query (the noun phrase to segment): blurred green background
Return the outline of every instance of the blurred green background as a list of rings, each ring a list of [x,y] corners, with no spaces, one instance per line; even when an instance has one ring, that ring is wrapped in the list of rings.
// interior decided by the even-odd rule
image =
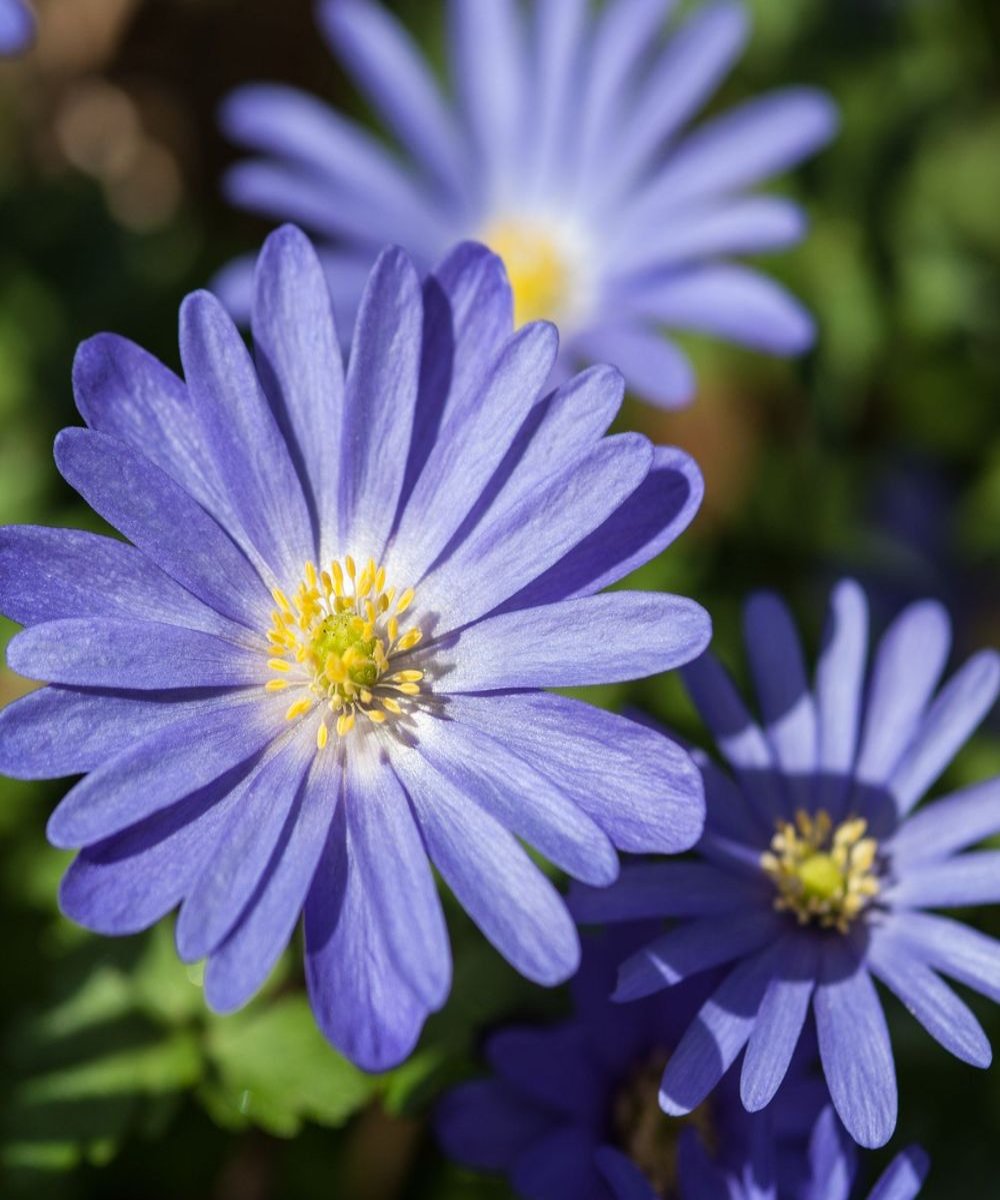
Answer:
[[[691,531],[637,582],[696,595],[715,616],[718,649],[739,671],[739,602],[752,587],[773,586],[789,596],[814,647],[828,584],[846,571],[866,582],[880,622],[915,595],[940,596],[956,619],[956,657],[1000,640],[1000,354],[1000,9],[985,0],[752,0],[756,31],[747,57],[715,101],[720,106],[787,82],[825,85],[843,108],[838,142],[785,186],[807,204],[815,227],[804,247],[768,265],[817,312],[822,333],[816,353],[801,363],[784,364],[692,339],[702,390],[693,409],[669,416],[630,406],[624,420],[696,454],[708,480],[707,504]],[[565,1009],[565,998],[518,981],[456,911],[450,911],[457,962],[455,992],[408,1065],[372,1080],[340,1060],[315,1031],[304,999],[298,953],[290,953],[261,998],[229,1020],[205,1012],[197,975],[176,962],[168,926],[122,942],[93,938],[58,917],[54,896],[67,856],[45,846],[44,820],[64,787],[0,781],[0,1195],[205,1200],[503,1200],[508,1190],[445,1164],[432,1143],[426,1116],[442,1086],[475,1070],[483,1032],[509,1019],[545,1019]],[[93,520],[57,476],[49,456],[53,433],[76,420],[69,381],[73,352],[80,339],[107,328],[136,339],[177,369],[176,314],[180,300],[229,258],[258,244],[267,226],[224,207],[216,183],[232,153],[214,129],[218,102],[229,88],[252,77],[291,81],[358,112],[357,100],[315,33],[309,0],[40,0],[41,42],[26,60],[0,65],[0,521],[85,525]],[[927,1199],[997,1195],[1000,1073],[977,1073],[949,1058],[896,1006],[891,1007],[903,1100],[896,1146],[918,1138],[935,1157]],[[661,679],[593,696],[606,705],[640,704],[697,739],[700,731],[676,681]],[[941,786],[1000,772],[1000,718],[995,714]],[[395,5],[433,56],[441,58],[439,4],[416,0]],[[6,671],[0,677],[0,704],[29,686]],[[1000,1012],[971,1000],[996,1041]],[[1000,917],[974,912],[969,919],[1000,934]]]

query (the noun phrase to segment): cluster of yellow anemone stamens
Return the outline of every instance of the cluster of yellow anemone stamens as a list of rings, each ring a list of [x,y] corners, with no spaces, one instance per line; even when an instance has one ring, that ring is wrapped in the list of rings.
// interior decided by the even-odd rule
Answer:
[[[802,925],[811,922],[846,933],[851,923],[880,891],[875,867],[878,845],[875,839],[866,837],[867,822],[860,818],[848,819],[835,828],[828,813],[822,809],[813,816],[799,809],[794,823],[779,821],[769,850],[761,856],[761,866],[777,887],[775,909],[793,913]]]
[[[417,627],[401,632],[400,619],[415,599],[412,587],[397,596],[395,588],[386,589],[386,570],[372,559],[359,572],[354,559],[347,555],[342,562],[332,561],[329,570],[318,571],[313,562],[306,562],[303,579],[291,598],[278,587],[272,593],[277,606],[272,615],[272,627],[267,636],[274,656],[267,663],[277,676],[266,684],[268,691],[280,691],[290,687],[304,688],[306,693],[292,703],[285,716],[291,721],[311,712],[318,703],[326,708],[317,729],[317,747],[323,750],[329,739],[331,720],[339,738],[350,732],[360,714],[376,725],[403,711],[399,700],[419,694],[423,671],[391,668],[392,657],[415,648],[423,636]]]
[[[516,326],[542,319],[556,320],[566,305],[570,286],[569,271],[562,251],[548,229],[542,224],[528,220],[511,219],[494,222],[481,236],[481,240],[504,260],[513,294]]]

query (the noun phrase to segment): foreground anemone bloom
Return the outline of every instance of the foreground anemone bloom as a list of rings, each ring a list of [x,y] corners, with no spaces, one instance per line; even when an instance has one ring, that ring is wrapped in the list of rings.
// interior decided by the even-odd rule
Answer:
[[[23,778],[85,774],[54,812],[47,831],[55,846],[81,849],[60,889],[64,912],[95,931],[121,935],[146,927],[180,904],[176,943],[184,961],[206,960],[205,997],[220,1012],[240,1007],[261,985],[305,910],[306,976],[317,1020],[334,1045],[369,1070],[402,1060],[450,988],[450,950],[430,862],[489,939],[529,979],[552,986],[576,971],[580,944],[562,898],[521,847],[521,838],[570,875],[604,886],[618,875],[616,849],[677,851],[696,842],[704,819],[700,775],[684,751],[652,731],[542,688],[629,679],[672,668],[701,653],[711,633],[707,614],[691,600],[647,592],[596,593],[660,551],[689,523],[701,499],[701,477],[689,457],[631,434],[604,437],[623,395],[621,376],[599,366],[548,394],[543,388],[558,348],[555,328],[539,322],[512,333],[512,299],[500,260],[479,246],[460,246],[422,287],[410,259],[394,248],[382,253],[365,290],[345,376],[324,275],[305,235],[286,227],[267,241],[257,269],[253,359],[219,301],[205,292],[188,297],[180,313],[184,382],[129,341],[101,335],[82,346],[73,372],[77,402],[88,427],[60,433],[55,458],[64,478],[132,544],[71,530],[14,527],[0,533],[0,609],[28,628],[9,643],[8,664],[22,675],[51,683],[0,715],[0,771]]]
[[[663,330],[695,331],[779,355],[798,355],[813,342],[813,322],[798,302],[766,276],[733,260],[795,245],[805,234],[805,217],[796,203],[754,190],[818,150],[835,132],[836,113],[826,96],[804,87],[771,92],[686,132],[689,124],[723,80],[748,41],[748,20],[743,5],[726,0],[701,6],[662,43],[672,0],[611,0],[593,17],[587,0],[534,0],[526,17],[518,0],[450,0],[448,43],[454,97],[448,102],[407,33],[382,5],[366,0],[325,0],[318,5],[319,22],[334,52],[399,142],[409,161],[403,163],[360,127],[307,94],[280,85],[249,85],[231,95],[221,114],[226,134],[258,156],[231,169],[225,184],[231,202],[270,217],[295,220],[324,240],[336,307],[351,321],[369,265],[384,241],[400,242],[427,271],[455,241],[470,239],[487,244],[505,259],[514,290],[518,323],[544,317],[557,323],[562,335],[561,375],[589,362],[612,362],[624,372],[630,388],[650,403],[671,407],[691,400],[695,386],[690,362]],[[245,313],[251,293],[249,261],[226,270],[215,285],[234,313]]]
[[[744,636],[763,721],[758,725],[718,661],[708,654],[685,670],[685,681],[732,774],[700,755],[708,813],[698,861],[635,865],[605,897],[583,888],[572,906],[580,921],[612,921],[661,916],[684,919],[622,965],[616,999],[642,998],[719,965],[730,965],[726,977],[699,1013],[666,1067],[659,1096],[666,1112],[683,1114],[698,1106],[744,1049],[740,1091],[748,1110],[761,1110],[773,1099],[811,1012],[833,1105],[852,1137],[866,1147],[886,1143],[897,1122],[897,1087],[888,1029],[872,977],[879,979],[946,1049],[964,1061],[983,1068],[992,1060],[988,1041],[976,1018],[941,975],[1000,1001],[1000,943],[956,921],[924,911],[1000,901],[1000,851],[963,852],[1000,830],[1000,778],[973,786],[912,811],[994,704],[1000,684],[1000,658],[991,651],[975,655],[938,691],[950,650],[950,621],[941,605],[924,601],[905,609],[884,635],[867,672],[868,622],[866,596],[849,580],[834,589],[815,681],[811,687],[792,617],[776,596],[760,593],[747,604]]]
[[[28,48],[34,40],[36,32],[36,23],[33,13],[23,0],[0,0],[0,56],[9,56],[19,54]]]
[[[650,936],[648,925],[584,940],[583,963],[571,986],[573,1013],[568,1020],[551,1027],[518,1027],[499,1031],[490,1038],[485,1052],[495,1077],[463,1084],[444,1099],[437,1114],[438,1136],[450,1157],[477,1169],[507,1173],[514,1191],[528,1200],[613,1200],[629,1180],[640,1195],[685,1200],[711,1200],[697,1186],[716,1166],[738,1179],[752,1163],[757,1174],[780,1172],[782,1185],[789,1190],[804,1180],[807,1137],[823,1100],[822,1086],[798,1071],[788,1083],[780,1099],[768,1114],[752,1115],[743,1110],[733,1076],[690,1120],[681,1121],[665,1116],[658,1105],[658,1084],[664,1063],[705,994],[704,987],[683,988],[669,1007],[654,1000],[622,1008],[609,999],[618,962]],[[777,1164],[769,1159],[774,1147],[779,1151]]]
[[[780,1187],[776,1179],[775,1167],[780,1148],[770,1141],[759,1149],[751,1170],[732,1170],[712,1162],[699,1141],[690,1141],[680,1174],[678,1200],[780,1200],[862,1200],[913,1200],[919,1194],[930,1166],[926,1154],[918,1147],[911,1147],[896,1156],[869,1192],[854,1188],[858,1168],[857,1151],[830,1107],[826,1107],[818,1119],[809,1144],[804,1178],[788,1187]],[[658,1200],[661,1196],[632,1162],[616,1150],[602,1149],[599,1153],[600,1164],[616,1200]]]

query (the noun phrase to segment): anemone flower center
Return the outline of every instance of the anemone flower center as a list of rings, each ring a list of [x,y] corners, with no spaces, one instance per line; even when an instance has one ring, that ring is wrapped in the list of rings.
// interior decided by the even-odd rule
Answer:
[[[295,720],[320,709],[315,739],[320,750],[327,746],[331,721],[340,738],[349,733],[360,716],[377,725],[403,712],[402,703],[419,693],[423,671],[403,668],[393,661],[417,646],[423,635],[418,627],[401,632],[400,619],[414,601],[413,589],[398,592],[386,586],[386,571],[372,560],[360,570],[349,555],[320,572],[312,562],[305,563],[303,578],[291,596],[276,588],[273,593],[276,604],[268,637],[272,653],[267,666],[277,674],[266,686],[271,691],[294,689],[299,693],[287,710],[287,720]]]
[[[761,865],[776,887],[775,909],[793,913],[801,924],[813,923],[845,933],[855,919],[880,891],[876,867],[877,840],[865,836],[868,824],[861,818],[851,818],[835,826],[826,810],[820,810],[813,816],[799,809],[793,822],[779,822],[769,850],[761,856]]]
[[[517,326],[540,319],[560,321],[570,307],[572,272],[567,249],[557,231],[536,219],[517,218],[496,220],[481,234],[481,240],[504,260],[513,294],[515,322]]]
[[[678,1178],[678,1152],[680,1133],[686,1127],[695,1127],[709,1151],[717,1150],[714,1125],[708,1104],[702,1104],[689,1115],[679,1118],[671,1118],[665,1115],[659,1104],[660,1081],[669,1055],[663,1052],[656,1052],[643,1061],[626,1080],[614,1098],[612,1111],[613,1137],[619,1147],[644,1174],[658,1196],[669,1197],[675,1195]]]

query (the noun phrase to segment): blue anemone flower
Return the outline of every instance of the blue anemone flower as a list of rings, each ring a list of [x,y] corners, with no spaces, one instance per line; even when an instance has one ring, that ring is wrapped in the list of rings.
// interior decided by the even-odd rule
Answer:
[[[36,23],[34,15],[24,0],[0,0],[0,56],[9,56],[19,54],[29,47],[36,35]]]
[[[612,362],[623,371],[630,387],[649,402],[670,407],[691,400],[695,386],[690,361],[662,331],[698,331],[778,355],[798,355],[813,342],[813,321],[798,302],[765,275],[732,260],[794,245],[806,234],[803,211],[786,198],[757,194],[759,185],[803,160],[828,141],[837,125],[834,107],[824,94],[801,87],[772,92],[685,132],[741,54],[749,33],[744,5],[727,0],[703,5],[661,42],[672,0],[611,0],[592,18],[588,0],[533,0],[528,21],[516,0],[451,0],[448,44],[454,95],[447,100],[403,27],[372,0],[322,0],[317,15],[330,46],[398,140],[409,161],[402,163],[364,130],[315,99],[285,86],[257,84],[237,90],[223,107],[222,122],[227,135],[259,156],[236,165],[226,177],[226,194],[240,207],[300,223],[325,241],[335,303],[350,321],[377,247],[389,240],[404,245],[425,271],[456,241],[470,239],[487,244],[505,259],[514,290],[517,322],[541,318],[556,321],[563,337],[560,371],[565,376],[585,362]],[[247,310],[250,263],[236,263],[215,284],[234,312]]]
[[[567,1020],[550,1027],[514,1027],[498,1031],[488,1041],[485,1054],[495,1076],[457,1086],[439,1106],[436,1131],[450,1157],[481,1170],[506,1172],[516,1193],[530,1200],[612,1200],[625,1179],[646,1190],[637,1194],[666,1196],[702,1200],[686,1181],[703,1179],[710,1160],[739,1179],[748,1171],[777,1171],[789,1190],[805,1179],[808,1134],[825,1098],[820,1082],[797,1070],[774,1107],[765,1114],[748,1114],[742,1107],[733,1075],[693,1117],[683,1122],[663,1115],[657,1100],[661,1069],[707,991],[700,985],[682,987],[670,1006],[653,1001],[622,1007],[609,1000],[618,962],[651,935],[647,925],[585,937],[582,966],[570,985],[574,1011]],[[763,1160],[777,1149],[780,1161]]]
[[[581,921],[609,921],[666,916],[684,919],[622,965],[616,997],[623,1001],[644,997],[724,963],[729,972],[690,1027],[664,1071],[660,1099],[667,1113],[684,1114],[699,1105],[745,1047],[740,1091],[748,1110],[763,1109],[777,1092],[811,1010],[823,1067],[834,1105],[851,1136],[866,1147],[884,1144],[896,1126],[897,1090],[890,1036],[872,977],[879,979],[947,1050],[968,1063],[984,1068],[991,1060],[990,1044],[972,1012],[941,978],[942,974],[1000,1001],[1000,943],[952,919],[922,911],[1000,901],[1000,851],[961,852],[1000,830],[1000,778],[969,788],[912,811],[988,712],[1000,687],[1000,657],[991,651],[975,655],[938,691],[950,650],[950,621],[941,605],[922,601],[904,610],[886,632],[867,673],[868,616],[864,592],[848,580],[835,587],[814,684],[811,688],[792,617],[777,597],[759,593],[746,605],[744,638],[764,724],[756,723],[719,662],[708,654],[685,670],[685,681],[732,774],[699,755],[706,788],[706,826],[697,861],[635,864],[604,897],[583,887],[571,907]]]
[[[852,1195],[860,1200],[862,1193],[854,1187],[858,1166],[856,1148],[828,1105],[817,1121],[810,1140],[804,1177],[790,1186],[780,1187],[776,1177],[780,1148],[771,1142],[748,1171],[749,1162],[736,1171],[712,1161],[701,1143],[694,1139],[684,1145],[677,1192],[678,1200],[851,1200]],[[920,1192],[930,1166],[926,1155],[920,1147],[912,1146],[898,1155],[866,1194],[868,1200],[913,1200]],[[598,1153],[598,1161],[616,1200],[659,1200],[659,1195],[636,1165],[619,1151],[604,1146]]]
[[[176,943],[184,961],[206,960],[205,997],[220,1012],[239,1007],[259,988],[304,912],[307,980],[318,1022],[333,1043],[369,1070],[400,1062],[450,988],[450,949],[429,859],[488,938],[527,978],[552,986],[577,970],[579,939],[560,895],[519,844],[522,838],[571,875],[604,886],[617,877],[617,849],[676,851],[695,843],[704,824],[701,778],[684,750],[636,724],[541,688],[629,679],[675,667],[701,653],[711,634],[707,614],[692,601],[663,594],[600,590],[661,551],[689,523],[701,500],[702,480],[690,457],[632,434],[604,437],[624,394],[616,371],[597,366],[550,393],[544,389],[558,346],[554,326],[536,322],[512,334],[512,298],[500,260],[480,246],[460,246],[422,286],[409,257],[392,247],[380,256],[364,293],[345,375],[324,275],[305,235],[285,227],[266,242],[257,270],[253,358],[216,298],[197,292],[182,305],[180,339],[185,381],[127,340],[102,335],[82,345],[73,371],[77,403],[88,426],[60,433],[55,458],[64,477],[130,544],[80,531],[17,527],[0,532],[0,609],[28,628],[9,643],[8,664],[20,674],[51,683],[0,714],[0,770],[24,778],[85,774],[54,812],[47,831],[55,846],[81,849],[60,889],[64,912],[98,933],[126,934],[151,925],[180,903]]]

